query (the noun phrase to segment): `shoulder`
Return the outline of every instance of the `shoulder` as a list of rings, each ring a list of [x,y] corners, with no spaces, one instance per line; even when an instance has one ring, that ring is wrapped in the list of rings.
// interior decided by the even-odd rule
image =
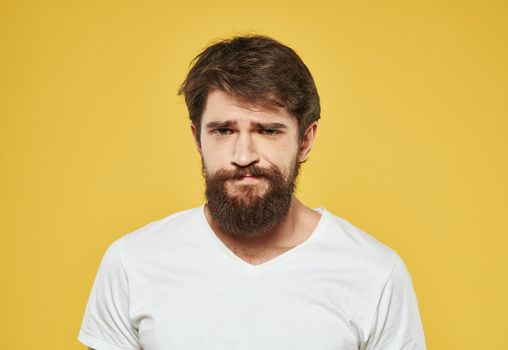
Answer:
[[[198,207],[174,213],[158,220],[153,221],[121,237],[129,244],[134,243],[141,243],[147,240],[153,241],[154,239],[161,238],[161,236],[173,236],[177,234],[177,232],[184,230],[188,230],[199,225],[203,214],[203,206]]]
[[[366,232],[342,217],[333,214],[325,210],[322,210],[327,219],[323,229],[325,234],[322,235],[322,241],[331,255],[336,257],[342,264],[348,262],[355,265],[358,269],[366,269],[372,271],[383,271],[388,274],[398,259],[398,255],[394,250],[378,240],[371,234]]]
[[[374,319],[379,312],[378,308],[382,299],[391,300],[402,307],[407,304],[414,305],[414,293],[412,287],[411,279],[404,263],[396,251],[380,241],[370,234],[343,218],[324,211],[326,219],[315,246],[316,261],[319,255],[324,256],[322,263],[323,268],[330,272],[329,279],[336,281],[336,299],[344,311],[351,319],[354,326],[364,335],[368,335]]]
[[[129,232],[112,242],[108,248],[105,255],[110,256],[130,266],[129,262],[135,262],[139,259],[143,260],[150,256],[155,257],[159,254],[171,254],[172,250],[176,251],[184,245],[196,239],[202,229],[203,206],[199,207],[190,209],[172,214],[158,220],[153,221],[133,231]]]

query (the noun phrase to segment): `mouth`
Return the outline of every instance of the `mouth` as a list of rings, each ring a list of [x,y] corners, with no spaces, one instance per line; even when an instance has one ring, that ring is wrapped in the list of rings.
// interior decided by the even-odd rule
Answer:
[[[235,182],[241,184],[254,184],[259,182],[265,177],[263,176],[246,175],[244,176],[238,177],[234,179]]]

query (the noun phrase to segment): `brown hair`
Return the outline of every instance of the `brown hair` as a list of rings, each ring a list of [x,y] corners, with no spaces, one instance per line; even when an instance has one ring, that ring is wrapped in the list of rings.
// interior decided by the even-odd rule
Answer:
[[[309,125],[320,118],[320,104],[316,86],[309,70],[294,50],[269,37],[257,35],[248,35],[235,37],[218,42],[208,47],[193,59],[189,73],[179,89],[178,94],[184,95],[191,121],[196,125],[197,135],[200,135],[201,118],[209,91],[219,89],[246,103],[283,107],[298,119],[299,126],[299,134],[300,140]]]

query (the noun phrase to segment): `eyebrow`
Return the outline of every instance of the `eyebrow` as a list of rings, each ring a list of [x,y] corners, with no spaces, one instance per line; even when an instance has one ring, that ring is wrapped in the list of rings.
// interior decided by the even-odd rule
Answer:
[[[229,127],[235,124],[237,124],[233,122],[228,120],[226,121],[214,121],[207,123],[205,127],[208,129],[224,128]]]
[[[225,128],[230,127],[237,124],[236,123],[236,122],[228,120],[224,121],[212,121],[208,123],[204,126],[208,129]],[[252,123],[252,125],[254,125],[259,128],[270,129],[287,129],[287,126],[285,124],[276,122],[268,123],[262,123],[258,122],[256,123]]]
[[[274,122],[272,123],[255,123],[256,126],[260,128],[269,129],[287,129],[287,127],[286,125],[281,123]]]

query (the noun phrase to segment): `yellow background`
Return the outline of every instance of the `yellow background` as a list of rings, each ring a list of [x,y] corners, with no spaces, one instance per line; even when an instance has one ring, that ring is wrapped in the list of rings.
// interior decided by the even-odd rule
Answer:
[[[506,1],[248,1],[34,1],[0,1],[0,44],[1,264],[0,329],[3,349],[84,349],[76,340],[88,295],[103,252],[113,240],[149,222],[203,202],[199,159],[192,141],[184,101],[175,95],[192,57],[213,40],[231,35],[253,32],[270,35],[296,49],[314,75],[322,101],[322,115],[316,143],[300,179],[299,197],[311,207],[324,207],[360,227],[399,252],[409,268],[417,292],[429,349],[508,349],[507,320],[508,153],[508,68],[508,10]]]

